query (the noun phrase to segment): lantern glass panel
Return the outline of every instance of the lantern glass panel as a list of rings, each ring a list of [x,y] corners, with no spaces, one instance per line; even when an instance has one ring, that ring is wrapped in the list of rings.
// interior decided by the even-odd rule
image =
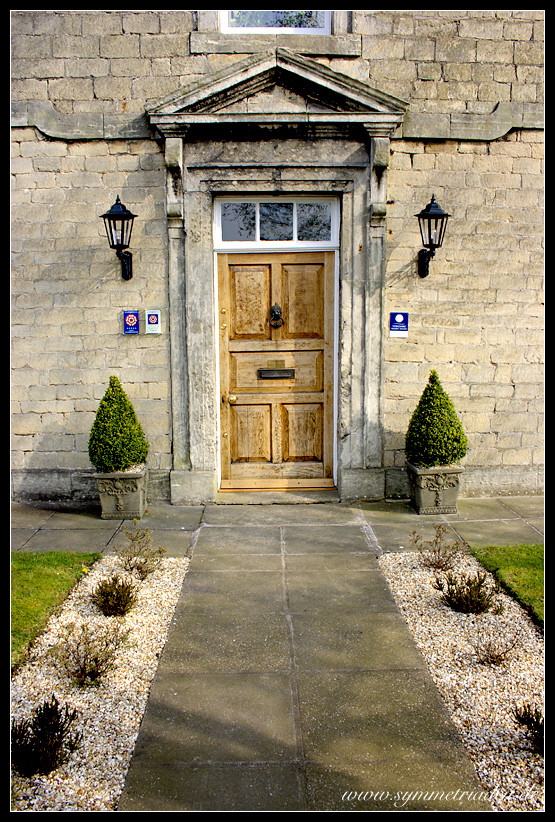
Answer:
[[[111,218],[104,217],[106,232],[110,247],[121,250],[129,247],[133,223],[133,219]]]
[[[422,240],[424,247],[429,248],[439,248],[442,244],[445,234],[448,217],[447,215],[439,217],[423,217],[419,218],[419,222]]]

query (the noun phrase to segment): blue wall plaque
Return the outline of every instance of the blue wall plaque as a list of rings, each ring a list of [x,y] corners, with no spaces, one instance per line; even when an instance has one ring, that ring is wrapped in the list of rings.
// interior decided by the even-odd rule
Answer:
[[[124,321],[124,329],[123,327],[124,334],[139,334],[139,310],[135,310],[131,311],[123,311]]]
[[[408,324],[409,316],[408,312],[390,312],[390,337],[408,337]]]

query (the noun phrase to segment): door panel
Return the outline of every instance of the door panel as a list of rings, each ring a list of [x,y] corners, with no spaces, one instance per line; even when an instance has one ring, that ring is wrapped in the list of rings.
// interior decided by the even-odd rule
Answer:
[[[299,404],[285,404],[281,405],[282,413],[282,457],[284,461],[323,461],[323,404]]]
[[[282,292],[283,312],[286,319],[282,336],[288,339],[304,339],[308,338],[323,339],[324,335],[324,286],[323,265],[290,264],[282,266]]]
[[[270,339],[270,328],[269,321],[271,288],[270,269],[269,265],[232,265],[230,269],[230,297],[233,308],[233,323],[231,329],[231,339]]]
[[[222,489],[247,488],[333,487],[333,353],[334,251],[280,254],[223,254],[218,256],[220,351]]]
[[[230,419],[231,453],[231,459],[233,463],[246,462],[270,462],[272,457],[271,448],[271,405],[250,406],[246,405],[235,405],[231,408]]]
[[[243,391],[255,391],[259,393],[272,393],[286,389],[292,389],[297,392],[302,391],[323,391],[323,351],[283,351],[268,355],[263,352],[246,352],[229,352],[230,373],[230,392]],[[291,377],[273,376],[273,372],[284,370],[294,373]]]

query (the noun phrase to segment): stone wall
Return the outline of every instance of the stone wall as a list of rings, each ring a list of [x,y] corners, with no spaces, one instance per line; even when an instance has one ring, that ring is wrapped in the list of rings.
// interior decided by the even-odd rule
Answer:
[[[461,417],[469,442],[464,480],[467,493],[491,492],[494,488],[510,493],[541,487],[543,459],[543,196],[543,134],[538,131],[519,130],[491,143],[394,141],[388,181],[388,256],[385,286],[385,315],[387,323],[390,311],[409,311],[409,338],[384,339],[384,416],[386,432],[385,465],[404,465],[404,434],[409,417],[426,383],[431,369],[435,368]],[[415,273],[415,249],[419,247],[419,230],[413,217],[427,203],[431,192],[450,215],[444,245],[430,262],[430,275],[422,280]]]
[[[393,137],[387,179],[387,240],[382,313],[383,367],[380,394],[388,494],[403,493],[404,431],[431,368],[435,368],[461,416],[469,441],[465,478],[467,494],[533,492],[542,485],[543,227],[543,10],[443,10],[391,11],[337,12],[335,50],[314,54],[317,39],[273,37],[275,41],[410,103],[405,128]],[[214,13],[190,11],[12,10],[13,193],[12,198],[12,417],[14,495],[79,496],[90,493],[87,441],[94,414],[112,373],[119,376],[148,434],[155,491],[162,497],[172,458],[169,335],[126,337],[120,332],[123,308],[146,307],[168,310],[164,157],[144,118],[146,104],[270,44],[212,35]],[[138,218],[133,231],[134,279],[122,284],[116,253],[109,251],[99,215],[110,207],[117,193]],[[430,276],[422,281],[415,272],[420,239],[415,216],[434,194],[451,217],[444,246],[430,263]],[[389,311],[409,311],[409,338],[388,338]]]
[[[32,481],[34,492],[49,496],[54,471],[61,494],[73,496],[88,492],[91,485],[81,471],[91,467],[88,458],[88,437],[98,405],[112,374],[119,376],[147,433],[150,444],[149,466],[155,471],[170,468],[171,450],[169,353],[167,327],[161,335],[123,336],[123,310],[146,307],[161,309],[167,319],[166,232],[163,158],[155,141],[71,142],[47,139],[34,129],[14,129],[12,169],[15,181],[12,197],[12,248],[14,259],[12,278],[12,422],[14,483],[16,493],[23,493]],[[101,214],[109,209],[119,192],[126,206],[138,215],[132,237],[134,276],[129,282],[122,282],[120,262],[108,247]]]

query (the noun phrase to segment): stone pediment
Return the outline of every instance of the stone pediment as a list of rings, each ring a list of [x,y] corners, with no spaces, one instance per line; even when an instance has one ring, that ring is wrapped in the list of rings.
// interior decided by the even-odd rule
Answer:
[[[209,75],[149,105],[146,112],[151,124],[164,136],[184,136],[194,129],[215,131],[222,127],[230,128],[299,127],[304,125],[325,134],[343,134],[354,128],[362,129],[370,136],[389,136],[402,122],[408,103],[343,74],[334,71],[316,61],[283,48],[277,48],[271,52],[250,57]]]

